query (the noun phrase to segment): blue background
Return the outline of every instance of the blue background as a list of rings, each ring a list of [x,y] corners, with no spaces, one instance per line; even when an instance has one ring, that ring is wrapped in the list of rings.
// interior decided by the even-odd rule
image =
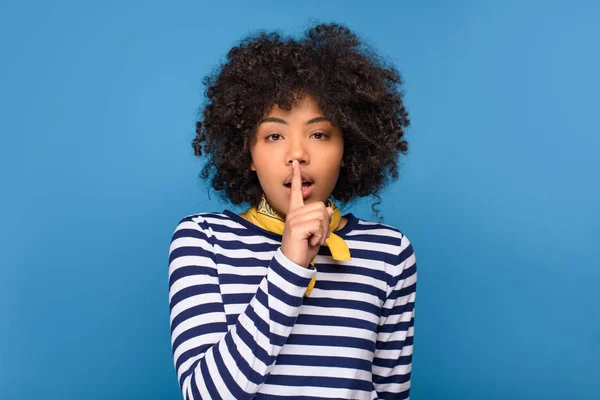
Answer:
[[[369,7],[364,1],[242,2],[148,2],[4,1],[0,9],[0,172],[1,176],[0,397],[4,399],[180,399],[170,350],[167,277],[169,240],[178,221],[186,214],[229,208],[208,194],[197,176],[201,165],[190,145],[203,90],[202,80],[244,34],[260,29],[297,33],[313,22],[342,21],[398,66],[405,80],[406,100],[412,123],[407,135],[411,153],[404,159],[401,178],[385,191],[381,208],[386,222],[401,229],[413,242],[419,267],[412,399],[600,399],[600,244],[600,189],[598,184],[600,33],[598,2],[553,2],[545,1],[375,2]],[[369,199],[348,210],[365,219],[372,219]]]

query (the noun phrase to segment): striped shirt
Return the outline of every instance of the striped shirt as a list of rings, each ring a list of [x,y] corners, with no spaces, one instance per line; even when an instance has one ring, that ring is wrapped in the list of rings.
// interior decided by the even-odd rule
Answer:
[[[281,251],[281,236],[257,227],[231,211],[225,210],[221,213],[201,213],[187,216],[180,221],[173,234],[169,252],[169,290],[171,341],[175,368],[184,399],[409,399],[413,345],[415,289],[417,276],[415,255],[409,240],[397,228],[362,220],[349,213],[347,225],[335,233],[343,238],[349,247],[352,259],[348,261],[334,261],[328,247],[322,245],[313,265],[306,269],[289,260]],[[311,279],[316,273],[316,284],[309,296],[303,295]]]

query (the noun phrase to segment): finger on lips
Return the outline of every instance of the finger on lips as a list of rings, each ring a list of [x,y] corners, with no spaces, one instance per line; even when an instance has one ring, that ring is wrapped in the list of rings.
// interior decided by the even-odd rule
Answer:
[[[291,192],[290,196],[288,214],[297,209],[303,207],[301,211],[303,215],[295,217],[306,222],[314,221],[319,224],[310,232],[313,232],[309,241],[312,246],[324,244],[326,239],[330,236],[330,225],[333,213],[333,209],[325,206],[324,202],[318,202],[305,206],[302,191],[301,167],[298,161],[294,159],[292,162],[292,173]]]
[[[292,165],[293,170],[292,173],[292,179],[290,200],[289,207],[289,212],[294,210],[304,205],[303,197],[302,192],[302,184],[300,167],[298,161],[294,159]]]

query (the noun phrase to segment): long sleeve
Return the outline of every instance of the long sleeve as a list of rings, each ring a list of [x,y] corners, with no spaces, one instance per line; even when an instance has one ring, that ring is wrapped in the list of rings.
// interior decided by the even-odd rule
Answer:
[[[184,399],[250,399],[260,388],[268,376],[296,321],[306,288],[316,271],[299,266],[285,257],[279,248],[269,263],[266,276],[262,280],[256,293],[245,310],[239,316],[234,326],[228,330],[223,302],[220,290],[215,249],[219,246],[220,253],[247,251],[242,249],[223,250],[214,238],[210,226],[201,218],[187,217],[180,222],[173,235],[169,252],[169,292],[171,339],[175,368]]]
[[[402,236],[400,250],[397,260],[389,272],[389,287],[386,300],[383,305],[377,333],[376,349],[372,366],[373,383],[379,399],[409,399],[413,348],[414,326],[414,310],[417,276],[415,255],[412,246],[406,236]]]

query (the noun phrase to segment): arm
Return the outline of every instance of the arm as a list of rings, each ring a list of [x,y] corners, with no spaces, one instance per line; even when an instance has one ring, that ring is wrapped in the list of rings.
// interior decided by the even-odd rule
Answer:
[[[211,231],[207,223],[200,218],[184,218],[176,228],[172,238],[169,254],[169,293],[172,349],[178,379],[184,399],[213,399],[226,398],[249,399],[257,392],[268,376],[284,343],[287,339],[296,320],[306,287],[316,271],[299,266],[287,259],[279,248],[269,264],[266,275],[248,306],[239,316],[234,326],[228,331],[220,289]]]
[[[409,399],[413,346],[414,324],[414,307],[416,292],[416,282],[417,278],[416,261],[412,246],[405,235],[401,240],[401,248],[396,264],[389,272],[388,279],[390,283],[386,299],[383,306],[378,328],[376,347],[372,370],[374,387],[380,399]]]

